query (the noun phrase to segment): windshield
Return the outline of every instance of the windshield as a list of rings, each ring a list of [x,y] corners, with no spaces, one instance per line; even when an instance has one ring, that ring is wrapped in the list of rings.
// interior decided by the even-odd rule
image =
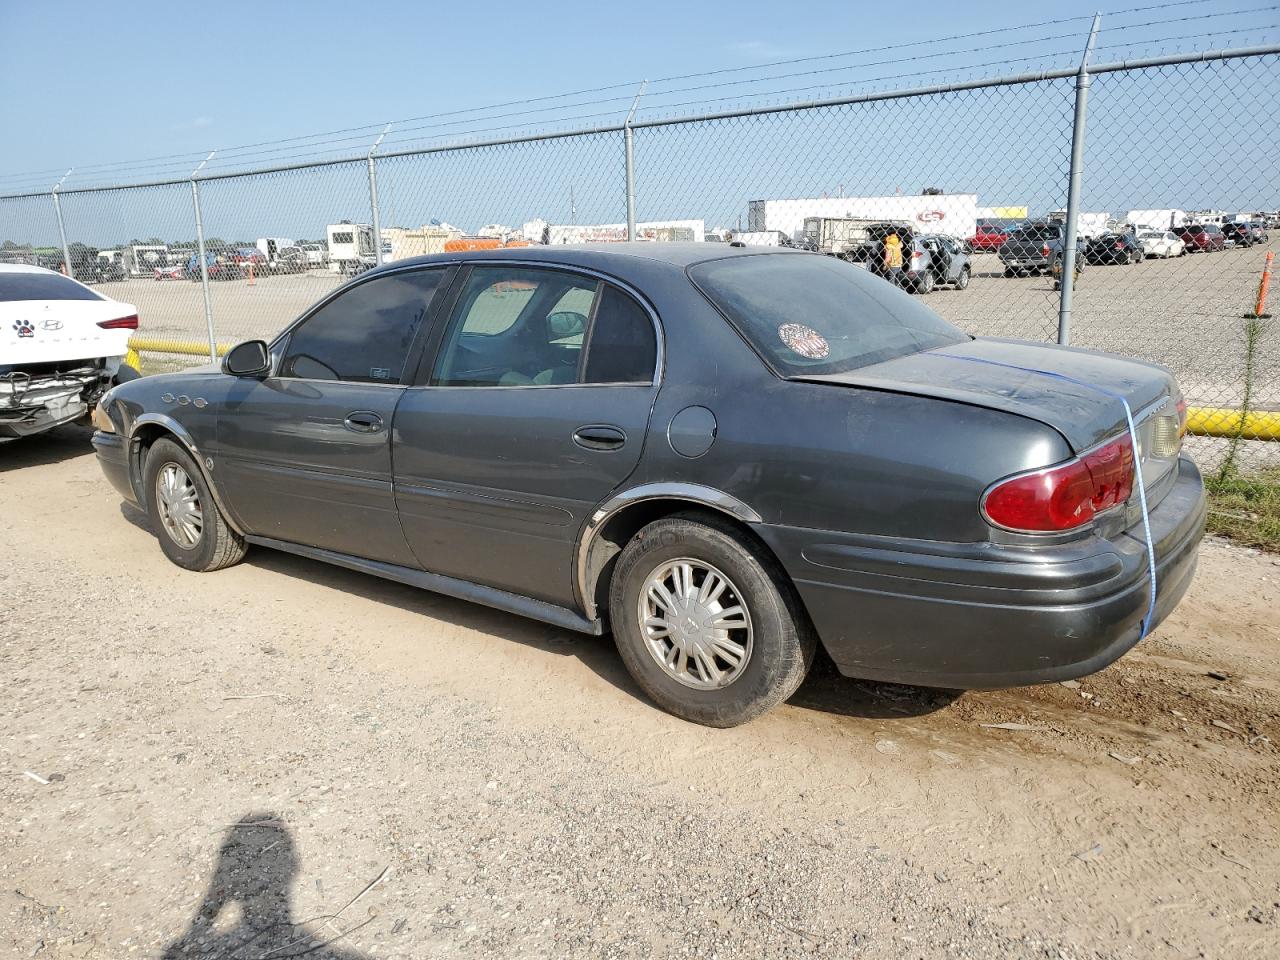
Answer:
[[[967,341],[969,337],[907,294],[852,263],[824,255],[772,254],[734,257],[700,263],[689,268],[689,276],[781,377],[839,373],[925,350]]]

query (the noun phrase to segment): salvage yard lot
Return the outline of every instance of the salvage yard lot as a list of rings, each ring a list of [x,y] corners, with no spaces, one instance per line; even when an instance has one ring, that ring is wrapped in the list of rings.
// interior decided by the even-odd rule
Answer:
[[[98,473],[82,429],[67,429],[0,449],[0,649],[6,677],[0,708],[0,947],[17,957],[287,956],[323,943],[308,957],[581,956],[1107,958],[1280,956],[1280,564],[1275,557],[1208,540],[1190,595],[1155,634],[1111,668],[1078,684],[959,695],[847,680],[820,668],[788,705],[738,730],[692,727],[650,706],[627,677],[609,643],[264,549],[220,574],[185,574],[165,560],[139,514],[124,509]],[[237,916],[281,939],[250,943]]]

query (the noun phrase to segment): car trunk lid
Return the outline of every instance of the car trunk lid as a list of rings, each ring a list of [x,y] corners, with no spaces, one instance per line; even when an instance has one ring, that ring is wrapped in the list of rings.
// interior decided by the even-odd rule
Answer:
[[[124,356],[127,351],[127,343],[134,330],[127,327],[103,328],[100,324],[136,316],[137,310],[132,305],[111,300],[87,300],[16,300],[0,302],[0,368],[19,369],[27,365],[95,358]]]
[[[1078,454],[1127,429],[1124,409],[1114,395],[1126,398],[1135,418],[1162,401],[1168,401],[1177,389],[1170,374],[1156,366],[1096,352],[1009,340],[979,338],[967,342],[912,354],[845,372],[802,378],[812,381],[934,397],[1009,412],[1043,422],[1061,433]]]

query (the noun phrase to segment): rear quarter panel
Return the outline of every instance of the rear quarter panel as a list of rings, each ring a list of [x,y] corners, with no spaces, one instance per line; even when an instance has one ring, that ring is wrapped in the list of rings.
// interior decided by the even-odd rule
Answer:
[[[991,529],[979,515],[980,494],[997,478],[1068,458],[1072,451],[1058,432],[1028,418],[956,402],[870,389],[780,380],[726,321],[690,284],[687,295],[674,296],[659,304],[667,340],[665,377],[656,401],[643,459],[627,486],[672,481],[716,487],[749,505],[768,523],[922,539],[974,542],[988,539]],[[710,450],[694,460],[675,453],[666,435],[674,415],[692,404],[709,408],[717,420],[717,433]]]

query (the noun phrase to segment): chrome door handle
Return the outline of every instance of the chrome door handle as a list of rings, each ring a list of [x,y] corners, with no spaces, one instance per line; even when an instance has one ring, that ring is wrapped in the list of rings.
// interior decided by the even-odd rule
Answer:
[[[356,411],[349,414],[344,421],[344,425],[347,429],[361,433],[376,433],[383,429],[383,420],[378,414],[366,411]]]
[[[611,425],[601,424],[594,424],[580,427],[573,433],[572,438],[575,444],[585,449],[592,450],[615,450],[621,448],[625,443],[627,435],[619,428]]]

